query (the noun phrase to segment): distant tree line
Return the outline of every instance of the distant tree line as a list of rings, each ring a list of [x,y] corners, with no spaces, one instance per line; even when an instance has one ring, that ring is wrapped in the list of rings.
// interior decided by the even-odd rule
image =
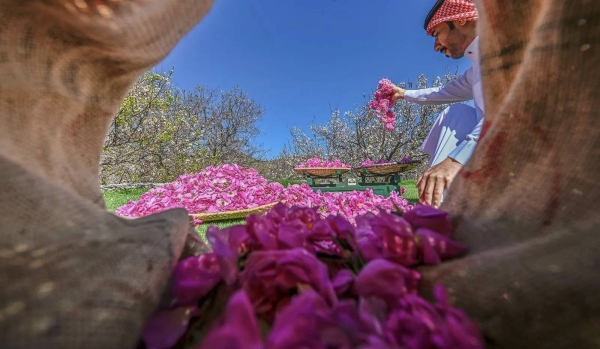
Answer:
[[[173,70],[166,72],[146,72],[131,88],[110,127],[101,159],[101,184],[148,182],[169,182],[181,174],[198,172],[207,166],[225,163],[236,163],[243,166],[256,168],[262,175],[270,179],[292,179],[297,178],[292,169],[300,162],[311,157],[336,158],[353,165],[359,164],[366,158],[395,160],[406,156],[427,161],[427,156],[419,148],[439,113],[445,106],[420,106],[404,101],[395,102],[396,126],[393,132],[385,130],[373,111],[368,108],[369,94],[355,110],[343,112],[336,110],[331,111],[331,119],[324,124],[312,123],[305,129],[298,125],[290,130],[290,137],[279,154],[273,159],[266,160],[267,149],[254,141],[261,133],[257,123],[263,118],[265,111],[262,106],[250,98],[238,87],[226,91],[200,86],[190,91],[179,89],[172,82]],[[424,75],[419,76],[415,83],[398,83],[409,88],[425,88],[444,85],[456,75],[447,74],[430,82]]]
[[[101,159],[101,184],[141,182],[166,182],[172,180],[182,173],[191,173],[199,171],[207,166],[223,163],[238,163],[244,166],[253,166],[264,158],[265,150],[253,142],[260,132],[256,124],[264,116],[264,110],[259,104],[252,100],[239,88],[226,91],[199,86],[191,91],[181,90],[172,84],[172,71],[162,73],[146,72],[129,91],[112,124],[104,145],[104,149]]]

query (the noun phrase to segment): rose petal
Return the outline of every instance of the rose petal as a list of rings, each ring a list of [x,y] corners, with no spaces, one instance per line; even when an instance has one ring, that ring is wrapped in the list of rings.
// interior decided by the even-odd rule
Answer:
[[[420,276],[416,271],[408,269],[395,263],[381,259],[377,259],[368,263],[361,271],[354,281],[354,289],[357,294],[363,297],[377,297],[387,302],[389,306],[394,306],[405,294],[416,292]]]
[[[253,308],[247,295],[242,291],[237,291],[231,298],[227,306],[224,322],[221,326],[212,329],[207,335],[199,349],[260,349],[264,347],[262,342],[258,325]]]
[[[147,349],[168,349],[174,346],[188,328],[189,320],[194,316],[198,316],[198,309],[194,306],[186,306],[159,312],[153,315],[146,324],[143,332],[142,337]]]

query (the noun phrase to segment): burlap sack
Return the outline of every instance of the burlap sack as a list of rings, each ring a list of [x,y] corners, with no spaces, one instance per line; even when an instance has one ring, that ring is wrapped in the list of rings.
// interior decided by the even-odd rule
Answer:
[[[192,230],[185,210],[174,210],[140,220],[127,221],[106,212],[99,186],[99,158],[109,125],[127,90],[142,73],[160,61],[189,29],[209,10],[212,0],[122,0],[48,0],[44,1],[0,0],[0,348],[135,348],[145,321],[156,308],[168,282],[170,270],[182,252],[186,235]]]
[[[105,212],[98,183],[98,162],[107,128],[127,89],[141,73],[161,60],[175,44],[209,9],[211,0],[0,0],[0,231],[0,348],[135,348],[146,318],[157,308],[167,284],[170,268],[183,251],[190,224],[184,210],[174,210],[133,221],[123,220]],[[456,218],[458,236],[473,249],[469,257],[424,271],[429,284],[440,281],[449,286],[455,303],[480,322],[492,348],[600,348],[600,237],[598,233],[598,117],[598,63],[600,2],[595,0],[481,0],[479,4],[482,66],[486,108],[486,131],[473,158],[450,189],[445,206]]]
[[[600,67],[600,0],[520,0],[516,1],[480,0],[478,4],[481,17],[478,27],[481,37],[482,75],[486,109],[484,134],[473,157],[452,185],[443,208],[455,215],[458,238],[466,242],[472,251],[467,258],[427,271],[425,278],[429,283],[442,282],[450,287],[456,305],[464,309],[480,323],[493,348],[600,348],[600,187],[598,183],[600,170]]]

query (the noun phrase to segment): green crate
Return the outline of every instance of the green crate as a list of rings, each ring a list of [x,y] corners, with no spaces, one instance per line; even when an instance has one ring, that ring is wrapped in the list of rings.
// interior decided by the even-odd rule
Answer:
[[[350,185],[348,181],[344,181],[335,183],[323,184],[318,184],[313,181],[309,184],[313,191],[315,192],[319,190],[322,192],[338,192],[361,191],[365,191],[366,189],[370,189],[377,195],[388,197],[392,191],[396,191],[400,194],[400,187],[397,182],[389,183],[362,183],[358,180],[354,181],[354,182],[350,180]]]
[[[307,183],[312,189],[315,192],[319,190],[322,192],[337,192],[364,191],[370,189],[377,195],[388,197],[394,191],[400,193],[400,175],[407,170],[411,169],[418,165],[421,161],[413,161],[412,163],[387,165],[389,166],[402,167],[388,173],[378,173],[374,172],[368,168],[357,168],[353,170],[358,176],[358,178],[349,178],[343,179],[342,172],[338,170],[337,173],[326,177],[319,177],[308,175],[304,173]],[[370,179],[378,178],[377,182],[368,183]],[[329,183],[324,183],[325,180]]]

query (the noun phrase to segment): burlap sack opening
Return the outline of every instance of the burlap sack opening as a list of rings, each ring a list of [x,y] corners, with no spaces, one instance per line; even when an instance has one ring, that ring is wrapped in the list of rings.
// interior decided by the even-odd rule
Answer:
[[[105,213],[98,183],[98,164],[103,140],[111,120],[127,89],[141,73],[161,60],[175,44],[210,9],[210,0],[84,1],[58,0],[38,1],[1,0],[0,37],[0,286],[0,348],[134,348],[147,318],[158,306],[174,261],[182,255],[202,251],[197,240],[184,249],[189,227],[187,214],[181,209],[131,221]],[[598,122],[600,75],[596,59],[600,45],[600,2],[591,0],[479,0],[482,68],[486,109],[485,133],[473,157],[450,189],[443,208],[451,211],[457,225],[457,236],[473,249],[467,258],[424,270],[428,286],[440,281],[449,287],[453,302],[481,324],[492,348],[594,348],[600,345],[599,221],[598,156],[600,151]]]

